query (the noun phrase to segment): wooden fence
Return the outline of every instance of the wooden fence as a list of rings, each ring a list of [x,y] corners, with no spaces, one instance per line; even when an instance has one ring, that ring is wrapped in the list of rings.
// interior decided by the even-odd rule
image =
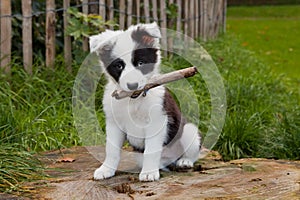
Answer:
[[[147,23],[155,21],[163,28],[167,28],[174,29],[194,38],[200,37],[204,40],[214,38],[221,32],[225,31],[226,10],[227,0],[132,0],[121,0],[117,1],[111,0],[82,0],[80,5],[75,6],[81,8],[83,13],[95,12],[102,16],[104,20],[114,20],[119,23],[119,28],[124,29],[133,24],[142,22]],[[39,15],[44,14],[46,22],[45,29],[46,66],[50,68],[54,68],[55,55],[56,11],[64,11],[63,20],[64,27],[68,27],[68,17],[67,10],[70,6],[70,0],[63,0],[63,8],[56,8],[55,0],[46,0],[46,12],[39,12]],[[1,49],[0,54],[0,65],[4,72],[9,73],[10,71],[11,54],[12,48],[11,42],[12,34],[12,18],[17,16],[11,14],[11,0],[0,0],[0,45]],[[23,64],[26,71],[30,74],[32,73],[32,45],[34,41],[32,37],[32,16],[37,13],[32,13],[32,0],[22,0],[22,26],[23,56]],[[67,69],[71,71],[72,55],[72,49],[71,38],[65,34],[64,39],[64,57]],[[175,17],[170,17],[170,8],[175,6],[176,10]],[[88,51],[88,39],[83,40],[83,50]],[[168,41],[161,41],[166,44]]]

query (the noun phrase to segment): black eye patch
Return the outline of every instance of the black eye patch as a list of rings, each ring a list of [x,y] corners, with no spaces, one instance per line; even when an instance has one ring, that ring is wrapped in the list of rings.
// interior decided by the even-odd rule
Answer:
[[[149,72],[153,71],[155,63],[157,62],[157,49],[153,48],[141,48],[139,49],[135,49],[132,54],[132,64],[139,70],[144,74],[151,73]]]
[[[112,77],[118,82],[122,72],[124,69],[126,64],[125,63],[122,59],[118,58],[115,58],[112,53],[113,48],[111,47],[107,48],[103,48],[101,52],[99,54],[100,58],[103,63],[106,70],[110,75]]]
[[[107,72],[118,82],[122,72],[124,69],[126,64],[125,63],[122,59],[118,58],[114,60],[107,66],[106,67]]]

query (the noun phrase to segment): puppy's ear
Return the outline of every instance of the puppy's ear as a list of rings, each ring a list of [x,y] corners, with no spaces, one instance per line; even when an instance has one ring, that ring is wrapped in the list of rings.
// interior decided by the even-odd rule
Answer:
[[[116,37],[119,33],[120,35],[120,31],[116,31],[106,30],[106,31],[97,35],[90,36],[89,39],[90,52],[92,53],[95,52],[98,54],[99,54],[104,51],[107,51],[112,49],[114,44],[115,44],[117,38]]]
[[[138,43],[142,43],[143,45],[150,46],[154,46],[158,45],[158,39],[161,38],[161,33],[159,28],[156,22],[154,22],[150,24],[140,24],[133,27],[132,26],[133,31],[131,35],[133,40],[134,40]]]
[[[139,26],[137,27],[141,27],[140,28],[145,30],[149,35],[150,36],[154,37],[155,38],[161,38],[161,33],[159,27],[156,22],[152,22],[154,23],[146,24],[142,24]]]

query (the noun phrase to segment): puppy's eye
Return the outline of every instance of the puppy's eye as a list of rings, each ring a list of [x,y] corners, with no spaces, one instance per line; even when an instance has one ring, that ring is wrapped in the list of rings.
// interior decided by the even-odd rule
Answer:
[[[119,70],[123,70],[124,68],[124,66],[120,63],[118,63],[114,66]]]
[[[137,67],[141,67],[144,63],[144,62],[140,60],[140,61],[137,62]]]

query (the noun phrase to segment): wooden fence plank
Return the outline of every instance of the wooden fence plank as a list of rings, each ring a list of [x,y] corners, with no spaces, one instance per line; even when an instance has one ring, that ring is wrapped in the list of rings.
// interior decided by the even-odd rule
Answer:
[[[22,31],[23,51],[23,63],[25,71],[29,74],[32,74],[32,16],[31,18],[32,10],[32,1],[30,0],[26,0],[28,1],[22,1],[22,12],[23,18],[22,27]]]
[[[106,18],[106,7],[105,0],[99,0],[99,15],[103,17],[102,18],[105,22]]]
[[[157,0],[152,0],[152,16],[154,20],[154,21],[158,22],[158,15],[157,12],[158,14],[157,4]]]
[[[144,0],[144,7],[145,21],[146,23],[150,23],[150,9],[149,0]]]
[[[56,19],[55,18],[55,14],[54,10],[55,8],[55,0],[47,0],[46,3],[46,46],[46,66],[50,68],[54,69],[55,59],[55,23]]]
[[[194,0],[190,0],[189,3],[189,18],[188,16],[189,22],[188,21],[189,27],[189,36],[193,38],[194,38],[194,32],[195,20],[194,16],[195,18],[194,8],[195,4],[194,6],[195,3]]]
[[[199,36],[199,15],[200,17],[199,8],[199,1],[197,0],[195,0],[195,8],[194,8],[196,20],[195,18],[195,38],[198,38]]]
[[[119,7],[120,11],[119,22],[119,28],[122,29],[120,30],[125,29],[125,10],[126,6],[125,4],[125,0],[120,0],[120,4]]]
[[[181,21],[182,17],[181,19],[182,13],[182,1],[180,0],[176,0],[177,8],[178,9],[177,12],[176,26],[177,36],[178,39],[181,37],[179,36],[182,29],[181,28]]]
[[[82,11],[84,14],[88,14],[89,12],[88,0],[82,0],[82,5],[83,3],[82,7]],[[83,37],[82,45],[83,51],[88,51],[89,49],[88,39],[87,37]]]
[[[208,28],[207,33],[208,31],[207,35],[211,37],[213,37],[212,33],[214,22],[213,20],[214,6],[216,0],[210,0],[212,1],[208,1],[208,10],[207,8],[208,12]]]
[[[189,14],[189,8],[188,4],[189,6],[188,2],[190,1],[184,1],[184,34],[187,35],[188,35],[188,28],[189,20],[188,22]]]
[[[11,1],[9,0],[0,0],[0,12],[2,16],[0,20],[1,27],[0,30],[0,37],[1,39],[0,44],[1,48],[0,49],[0,65],[1,69],[3,69],[5,73],[9,74],[10,72],[11,52],[11,44],[12,30],[11,17],[10,19],[11,11]]]
[[[167,30],[166,32],[167,27],[166,12],[166,2],[163,0],[164,1],[160,1],[160,21],[161,21],[160,25],[162,29],[161,29],[162,34],[162,38],[161,43],[163,47],[167,50]],[[166,50],[164,53],[165,57],[167,55],[167,51]]]
[[[114,20],[114,0],[109,0],[109,20],[112,21]],[[111,28],[113,31],[114,27],[115,26],[110,26],[110,30]]]
[[[133,3],[132,5],[132,0],[127,0],[127,27],[129,27],[132,23],[132,9]]]
[[[203,23],[204,19],[203,20],[204,16],[204,12],[203,5],[203,0],[199,2],[200,6],[199,4],[199,12],[201,16],[201,18],[199,20],[199,32],[201,39],[203,35],[203,25],[204,21]]]
[[[65,65],[68,71],[71,72],[72,70],[72,56],[71,37],[66,34],[64,34],[64,55]],[[70,16],[69,15],[67,12],[67,10],[70,6],[70,0],[64,0],[63,4],[64,10],[64,14],[63,18],[64,30],[65,31],[68,25],[68,21]]]
[[[202,7],[203,5],[202,9],[203,21],[202,28],[203,32],[202,37],[205,42],[207,40],[207,36],[208,20],[207,4],[208,3],[207,0],[202,0],[202,4],[203,2]]]
[[[169,36],[167,41],[168,43],[168,51],[173,51],[173,36]],[[167,19],[167,27],[171,29],[173,29],[174,23],[174,18],[170,18],[172,19]],[[174,4],[174,0],[169,0],[168,3],[169,6],[173,4]]]
[[[141,14],[140,10],[141,4],[140,5],[140,0],[136,0],[136,19],[137,23],[140,23]]]
[[[222,13],[222,0],[215,0],[214,11],[212,18],[213,18],[213,29],[211,34],[213,39],[217,37],[217,36],[220,31],[219,32],[219,27],[222,21],[221,19]]]

